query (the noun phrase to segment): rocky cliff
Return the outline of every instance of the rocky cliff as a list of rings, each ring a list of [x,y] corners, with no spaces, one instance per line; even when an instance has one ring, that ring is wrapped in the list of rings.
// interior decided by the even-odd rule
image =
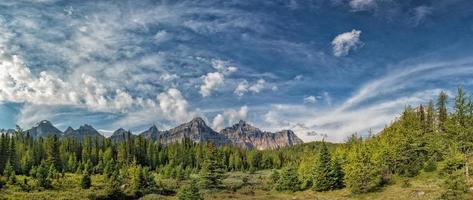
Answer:
[[[298,144],[302,144],[304,142],[296,136],[293,132],[289,130],[285,130],[274,133],[262,131],[244,121],[240,121],[231,127],[226,128],[220,131],[221,134],[226,136],[233,144],[242,148],[255,148],[260,150],[269,149],[277,149]]]

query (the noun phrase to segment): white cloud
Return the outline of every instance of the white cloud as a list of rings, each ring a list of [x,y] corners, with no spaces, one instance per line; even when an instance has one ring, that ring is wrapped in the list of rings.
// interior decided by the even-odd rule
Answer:
[[[304,98],[304,103],[311,104],[316,103],[316,101],[317,101],[315,96],[308,96]]]
[[[361,32],[362,31],[353,29],[352,31],[343,33],[336,36],[331,43],[332,45],[333,54],[338,57],[348,55],[349,51],[352,50],[356,49],[362,46],[363,44],[360,39]]]
[[[165,42],[166,41],[170,39],[171,39],[171,35],[166,31],[164,30],[160,30],[162,31],[158,31],[155,35],[154,38],[157,43]]]
[[[245,120],[247,117],[249,110],[248,106],[243,106],[238,110],[230,109],[226,110],[221,114],[215,115],[217,116],[213,119],[212,126],[217,131],[223,128],[223,126],[228,125],[234,124],[240,120]]]
[[[221,114],[219,114],[215,116],[212,122],[212,128],[217,131],[218,131],[223,128],[223,127],[225,120],[224,116]]]
[[[247,92],[248,92],[248,90],[249,86],[248,81],[244,80],[239,83],[234,91],[234,92],[236,95],[241,97],[242,96]]]
[[[250,91],[254,93],[259,93],[266,88],[266,81],[263,79],[259,79],[257,82],[252,85],[249,84],[247,80],[242,80],[237,86],[234,91],[234,94],[241,97],[242,96],[246,93]],[[278,90],[278,86],[274,86],[270,88],[274,91]]]
[[[159,102],[159,106],[164,115],[169,119],[171,119],[180,122],[187,120],[190,117],[188,111],[188,103],[186,99],[184,99],[184,98],[179,90],[174,88],[171,88],[166,91],[159,94],[157,98],[158,98]]]
[[[350,7],[355,11],[359,11],[370,10],[376,8],[377,4],[376,0],[350,0],[349,3]]]
[[[255,93],[258,93],[262,91],[265,87],[266,81],[264,79],[260,79],[256,82],[257,83],[249,87],[249,90]]]
[[[212,90],[213,90],[224,83],[224,76],[222,73],[218,72],[212,72],[202,77],[203,81],[203,83],[200,87],[200,94],[204,97],[206,97],[210,95]]]

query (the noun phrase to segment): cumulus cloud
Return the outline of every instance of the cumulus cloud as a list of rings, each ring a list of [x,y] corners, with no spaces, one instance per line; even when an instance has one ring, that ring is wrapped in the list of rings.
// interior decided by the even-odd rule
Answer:
[[[362,46],[363,44],[360,39],[361,32],[362,31],[353,29],[352,31],[343,33],[336,36],[333,40],[331,44],[332,44],[332,50],[334,55],[338,57],[342,56],[346,56],[351,51],[349,50],[354,50]]]
[[[214,90],[224,84],[225,76],[235,72],[239,69],[233,66],[229,66],[228,62],[218,59],[212,59],[211,62],[212,67],[216,69],[218,71],[205,74],[207,75],[202,76],[203,83],[200,87],[200,89],[199,93],[204,97],[206,97],[210,95],[213,89]],[[205,60],[206,59],[200,58],[201,59]]]
[[[304,98],[304,103],[309,104],[317,103],[315,102],[317,101],[315,96],[308,96]]]
[[[247,91],[248,93],[248,89],[249,87],[248,81],[244,80],[239,83],[234,91],[234,93],[238,96],[243,96]]]
[[[167,118],[172,119],[176,121],[184,121],[189,118],[188,111],[188,103],[186,99],[184,99],[184,98],[179,90],[174,88],[171,88],[166,91],[159,94],[157,98],[158,98],[159,102],[159,106],[163,114],[167,116]]]
[[[204,97],[206,97],[210,95],[212,90],[213,90],[224,83],[224,76],[222,73],[218,72],[212,72],[202,77],[203,81],[203,83],[200,87],[200,94]]]
[[[234,94],[241,97],[242,96],[246,93],[250,91],[254,93],[259,93],[266,88],[266,82],[264,79],[260,79],[255,83],[251,85],[250,85],[247,80],[242,80],[237,86],[234,91]],[[273,91],[278,90],[277,86],[274,86],[271,88]]]
[[[247,117],[249,110],[248,106],[242,106],[239,110],[231,109],[226,110],[221,114],[216,115],[213,120],[212,125],[212,126],[215,130],[219,130],[223,128],[223,126],[228,125],[230,125],[239,121],[240,120],[245,120]]]
[[[212,127],[213,129],[218,131],[218,130],[222,129],[223,125],[224,127],[225,120],[224,116],[221,114],[217,114],[214,118],[212,122]]]

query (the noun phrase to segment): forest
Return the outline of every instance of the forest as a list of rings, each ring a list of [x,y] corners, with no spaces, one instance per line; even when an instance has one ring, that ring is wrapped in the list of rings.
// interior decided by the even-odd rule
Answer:
[[[473,146],[473,99],[462,87],[458,87],[457,93],[450,99],[444,91],[425,105],[406,106],[403,112],[380,132],[362,136],[355,133],[343,143],[336,144],[323,141],[313,142],[276,150],[248,150],[230,146],[216,146],[210,143],[197,144],[188,139],[178,143],[166,145],[146,140],[139,136],[131,138],[131,133],[123,134],[122,142],[113,142],[109,139],[88,138],[83,141],[52,136],[34,140],[18,126],[14,135],[2,135],[0,143],[0,199],[158,199],[215,199],[258,198],[258,190],[276,196],[296,195],[301,198],[318,196],[322,199],[348,199],[367,198],[394,185],[404,188],[414,187],[420,177],[431,176],[435,181],[435,192],[422,191],[415,193],[422,199],[471,199],[471,176],[470,169]],[[337,190],[344,195],[323,197],[325,195],[338,194]]]

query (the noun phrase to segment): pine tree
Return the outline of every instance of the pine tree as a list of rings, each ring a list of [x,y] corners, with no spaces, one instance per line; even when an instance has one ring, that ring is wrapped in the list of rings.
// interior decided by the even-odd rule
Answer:
[[[371,153],[369,149],[366,144],[362,143],[363,144],[357,144],[349,150],[348,157],[348,162],[345,168],[345,178],[347,186],[354,193],[363,193],[370,192],[376,190],[380,186],[381,182],[381,177],[380,170],[376,163],[372,162]]]
[[[340,189],[344,187],[344,173],[339,159],[336,158],[332,160],[330,176],[331,180],[331,189]]]
[[[467,188],[465,176],[464,177],[463,173],[459,170],[453,173],[446,178],[443,185],[446,190],[442,195],[440,199],[447,200],[456,200],[469,199],[466,195]]]
[[[16,151],[16,146],[15,137],[11,137],[10,142],[9,158],[9,162],[11,166],[15,172],[19,172],[20,168],[19,167],[19,163]]]
[[[38,181],[38,185],[41,187],[48,189],[52,187],[51,182],[51,178],[50,180],[49,175],[47,165],[46,163],[42,162],[40,166],[36,169],[36,177]]]
[[[62,168],[62,163],[60,159],[59,142],[57,135],[54,135],[47,138],[47,143],[46,154],[47,158],[46,161],[49,166],[53,165],[56,168],[54,169],[61,170]]]
[[[297,176],[297,174],[296,170],[292,167],[287,167],[283,169],[278,180],[276,184],[276,190],[281,191],[290,191],[294,192],[299,190],[300,188],[300,182]]]
[[[447,105],[448,97],[446,93],[442,91],[439,95],[438,97],[437,104],[438,122],[438,129],[442,132],[446,131],[445,130],[445,122],[446,122],[448,118]]]
[[[322,142],[322,146],[320,151],[318,160],[314,170],[314,174],[313,189],[316,191],[326,191],[331,189],[332,187],[331,166],[331,157],[325,142]]]
[[[182,187],[181,188],[178,193],[178,199],[181,200],[202,200],[204,199],[197,186],[197,182],[196,180],[192,180],[191,184],[186,185]]]
[[[217,162],[218,157],[218,153],[216,147],[212,144],[208,144],[207,146],[205,159],[201,170],[201,185],[205,188],[217,188],[221,185],[221,181],[223,177],[224,173],[224,171],[222,167],[218,161]]]
[[[3,172],[7,163],[9,156],[9,138],[7,135],[3,134],[1,135],[0,148],[0,172],[4,173]]]
[[[3,175],[7,178],[7,182],[12,185],[16,183],[16,175],[14,170],[10,162],[7,162],[7,163],[4,170]]]

